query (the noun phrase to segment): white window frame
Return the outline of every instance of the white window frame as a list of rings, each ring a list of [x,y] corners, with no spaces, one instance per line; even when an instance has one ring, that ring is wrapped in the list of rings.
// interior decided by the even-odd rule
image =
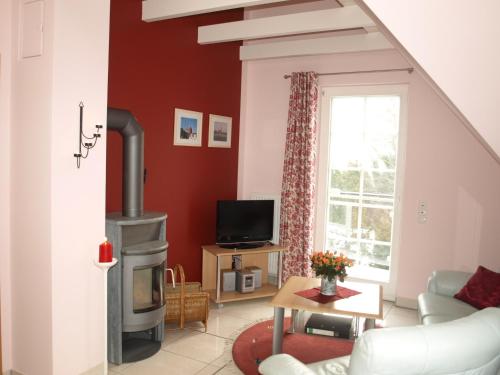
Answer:
[[[321,88],[321,94],[319,128],[318,134],[317,183],[314,250],[323,250],[326,245],[326,230],[328,208],[327,203],[327,181],[330,167],[329,162],[331,127],[330,108],[331,98],[337,96],[400,95],[400,120],[398,138],[398,146],[396,166],[396,186],[394,200],[394,212],[392,236],[390,279],[388,283],[380,283],[384,290],[384,299],[394,301],[396,297],[396,288],[398,276],[399,257],[401,240],[402,200],[404,189],[404,179],[406,160],[407,123],[408,119],[408,84],[381,84],[375,85],[327,86]]]

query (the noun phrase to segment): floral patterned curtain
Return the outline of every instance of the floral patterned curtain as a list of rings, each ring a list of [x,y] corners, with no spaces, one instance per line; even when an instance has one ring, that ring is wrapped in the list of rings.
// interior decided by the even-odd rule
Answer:
[[[316,139],[318,96],[318,80],[316,72],[292,73],[289,106],[281,198],[281,210],[280,243],[289,249],[284,255],[283,264],[283,282],[291,276],[310,276],[309,256],[313,247],[313,233],[315,177]]]

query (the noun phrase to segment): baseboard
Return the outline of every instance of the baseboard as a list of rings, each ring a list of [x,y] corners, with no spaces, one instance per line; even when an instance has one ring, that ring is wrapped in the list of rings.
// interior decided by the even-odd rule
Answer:
[[[93,368],[90,369],[80,374],[81,375],[102,375],[104,370],[104,363],[101,363],[99,364]]]
[[[102,375],[104,370],[104,363],[102,363],[89,370],[82,373],[81,375]],[[2,375],[25,375],[20,372],[10,369],[12,370],[7,370],[2,373]]]
[[[11,370],[7,370],[3,372],[3,375],[25,375],[23,374],[22,373],[15,370],[9,369]]]
[[[407,308],[412,309],[417,309],[418,306],[417,301],[418,300],[414,299],[403,297],[396,297],[395,305],[399,307]]]

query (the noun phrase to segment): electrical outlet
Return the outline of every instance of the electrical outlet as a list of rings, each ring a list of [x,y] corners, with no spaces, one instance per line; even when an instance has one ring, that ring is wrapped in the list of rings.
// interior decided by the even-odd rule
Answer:
[[[427,203],[424,201],[419,201],[418,206],[417,212],[417,216],[418,222],[422,224],[427,222],[427,216],[428,212],[427,207]]]

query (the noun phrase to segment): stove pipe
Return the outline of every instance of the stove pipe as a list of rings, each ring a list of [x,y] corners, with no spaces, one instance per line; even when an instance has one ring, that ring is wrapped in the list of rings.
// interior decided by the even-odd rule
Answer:
[[[122,210],[123,216],[134,218],[139,217],[143,215],[143,197],[144,165],[144,131],[130,112],[122,109],[108,108],[107,117],[107,129],[116,131],[121,134],[123,141],[123,157],[122,188]]]

